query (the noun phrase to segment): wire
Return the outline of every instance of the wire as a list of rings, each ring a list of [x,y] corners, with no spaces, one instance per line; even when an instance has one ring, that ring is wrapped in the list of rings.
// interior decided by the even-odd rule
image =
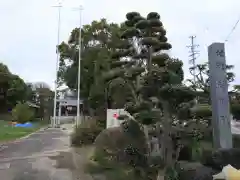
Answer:
[[[234,25],[230,32],[225,40],[225,42],[228,42],[228,40],[237,27],[240,20],[240,16],[237,21]]]

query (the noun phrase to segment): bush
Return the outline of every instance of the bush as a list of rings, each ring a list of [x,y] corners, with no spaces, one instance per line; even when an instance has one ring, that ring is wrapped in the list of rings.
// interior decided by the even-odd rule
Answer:
[[[72,135],[71,136],[71,144],[74,146],[78,146],[80,147],[84,145],[88,145],[93,144],[96,138],[102,130],[102,128],[97,124],[95,120],[91,119],[87,119],[89,120],[83,122],[82,124],[77,127],[75,127],[75,129]]]
[[[94,144],[95,148],[94,152],[93,159],[98,162],[102,161],[97,158],[100,153],[102,157],[103,155],[103,159],[107,161],[106,163],[111,165],[113,162],[113,164],[118,163],[122,163],[125,165],[129,165],[136,168],[137,167],[144,167],[147,165],[146,156],[147,150],[147,146],[144,133],[141,131],[139,125],[138,128],[138,132],[136,126],[136,125],[133,121],[129,121],[125,123],[120,127],[109,128],[102,131],[96,139]],[[133,129],[132,128],[134,125],[134,133],[131,133]]]
[[[220,171],[221,171],[223,167],[229,164],[230,164],[237,169],[239,169],[240,167],[240,149],[238,148],[232,148],[230,149],[219,149],[212,152],[212,153],[205,157],[205,161],[203,164],[207,166],[211,167]]]
[[[12,111],[12,116],[13,120],[18,122],[21,123],[25,123],[30,121],[33,120],[34,116],[34,113],[29,106],[25,103],[18,103],[14,108]]]
[[[210,167],[205,166],[197,162],[191,162],[183,161],[179,161],[178,164],[176,171],[177,170],[178,179],[181,180],[210,180],[214,179],[211,177],[215,174],[219,173],[219,171],[214,169]]]
[[[133,179],[131,180],[139,179],[137,180],[147,179],[148,171],[148,163],[146,154],[147,152],[147,146],[144,133],[141,130],[139,125],[134,121],[125,121],[120,127],[116,127],[105,129],[99,134],[95,141],[94,145],[94,149],[93,153],[91,157],[91,163],[88,164],[87,169],[88,173],[92,175],[104,175],[105,179],[110,180],[114,179],[118,180]]]

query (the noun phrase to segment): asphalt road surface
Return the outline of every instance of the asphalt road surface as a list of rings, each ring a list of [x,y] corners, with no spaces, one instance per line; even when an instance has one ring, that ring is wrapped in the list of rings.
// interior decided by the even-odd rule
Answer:
[[[56,156],[60,152],[68,151],[69,143],[69,136],[60,129],[46,129],[38,132],[32,135],[27,138],[14,143],[10,143],[0,148],[0,179],[5,180],[72,180],[71,172],[67,169],[57,169],[55,166],[55,161],[48,157]]]
[[[240,123],[237,121],[231,121],[231,130],[232,134],[238,134],[239,136],[240,132]]]

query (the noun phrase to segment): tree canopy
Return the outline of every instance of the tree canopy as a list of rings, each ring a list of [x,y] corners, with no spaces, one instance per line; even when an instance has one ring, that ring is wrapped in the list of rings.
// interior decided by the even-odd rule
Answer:
[[[27,100],[39,106],[40,107],[38,113],[39,113],[38,116],[45,119],[45,120],[49,120],[51,115],[52,115],[53,111],[54,97],[54,93],[46,83],[42,82],[37,82],[39,83],[28,83]]]
[[[25,83],[23,79],[17,75],[10,72],[10,71],[6,65],[2,63],[0,63],[0,114],[2,113],[3,114],[7,113],[11,110],[18,104],[22,104],[26,102],[29,102],[40,106],[40,115],[42,118],[48,116],[47,120],[52,113],[53,101],[53,99],[54,94],[50,89],[50,87],[37,84],[38,83]],[[46,114],[47,111],[47,116]]]
[[[17,103],[18,102],[23,102],[27,97],[27,86],[24,81],[24,80],[19,77],[18,75],[12,74],[9,70],[7,66],[2,63],[0,63],[0,79],[1,97],[1,104],[0,102],[1,109],[0,107],[1,110],[6,112],[10,107],[10,109],[13,108]]]
[[[105,107],[106,96],[105,95],[105,87],[102,80],[101,73],[110,70],[111,52],[114,48],[114,44],[118,43],[120,33],[124,30],[124,26],[113,23],[108,23],[105,18],[98,21],[94,21],[90,24],[84,25],[82,29],[81,69],[81,97],[85,102],[85,107],[89,107],[87,109],[88,113],[94,114],[105,113],[102,109],[106,108]],[[71,33],[68,42],[62,42],[58,47],[60,54],[60,69],[58,73],[58,79],[59,83],[65,83],[70,89],[75,90],[77,89],[77,80],[78,62],[79,58],[78,54],[79,50],[79,28],[75,28]]]

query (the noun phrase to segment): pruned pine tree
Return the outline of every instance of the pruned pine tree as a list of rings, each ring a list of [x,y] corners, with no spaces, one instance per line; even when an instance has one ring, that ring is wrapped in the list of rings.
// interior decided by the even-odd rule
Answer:
[[[176,143],[176,140],[182,140],[181,137],[196,135],[192,130],[193,126],[197,129],[197,121],[193,123],[191,109],[194,104],[193,101],[196,96],[195,91],[191,88],[186,86],[182,83],[184,76],[182,68],[183,64],[179,59],[170,58],[166,51],[172,48],[166,36],[166,32],[160,19],[160,15],[155,12],[148,13],[147,17],[142,17],[138,12],[131,12],[126,15],[127,19],[125,23],[127,27],[126,31],[121,36],[121,43],[117,44],[118,48],[113,52],[112,59],[112,63],[115,67],[110,72],[103,74],[104,78],[107,82],[115,82],[115,85],[128,87],[131,93],[131,97],[125,105],[125,110],[129,112],[134,119],[143,125],[156,125],[158,132],[158,138],[161,145],[162,155],[166,170],[172,169],[176,163],[177,157],[176,153],[181,148],[180,143]],[[115,61],[119,59],[122,61]]]

